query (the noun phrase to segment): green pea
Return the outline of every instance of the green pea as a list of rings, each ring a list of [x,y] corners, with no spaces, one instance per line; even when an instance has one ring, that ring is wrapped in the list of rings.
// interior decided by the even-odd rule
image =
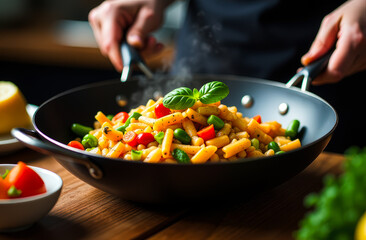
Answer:
[[[126,130],[125,130],[130,124],[132,118],[135,118],[136,120],[141,116],[142,116],[141,114],[137,112],[133,112],[129,117],[124,124],[124,125],[121,126],[115,129],[118,131],[122,131],[124,134]]]
[[[177,160],[178,163],[190,163],[190,161],[189,157],[186,152],[180,149],[176,148],[175,148],[172,153],[173,158]]]
[[[132,148],[131,152],[131,156],[132,160],[137,160],[135,161],[141,160],[142,152],[143,151],[133,150]]]
[[[154,136],[154,139],[160,144],[162,144],[162,142],[164,138],[164,132],[160,131],[162,132],[160,132]]]
[[[174,130],[174,134],[173,132],[175,138],[184,144],[189,144],[191,141],[191,137],[182,129],[180,128],[178,128]]]
[[[257,149],[259,149],[259,140],[257,138],[253,138],[251,141],[251,145],[255,147]]]
[[[298,131],[300,124],[299,120],[295,119],[296,120],[291,121],[288,126],[286,130],[285,135],[291,137],[289,138],[293,139],[297,136],[298,132]]]
[[[268,149],[270,149],[274,150],[275,153],[281,151],[279,146],[275,141],[271,141],[268,145]]]
[[[223,128],[225,124],[223,120],[222,120],[218,117],[215,115],[210,115],[207,121],[207,122],[209,125],[213,124],[215,129],[215,130],[219,130]]]
[[[110,120],[112,120],[114,116],[114,115],[108,114],[110,115],[105,116]]]
[[[98,144],[98,139],[94,136],[92,134],[88,134],[84,136],[81,143],[82,143],[82,145],[86,148],[92,148],[97,146]]]
[[[77,123],[73,123],[75,124],[72,124],[71,129],[74,133],[80,137],[82,137],[89,133],[89,132],[93,130],[91,127],[88,127]]]

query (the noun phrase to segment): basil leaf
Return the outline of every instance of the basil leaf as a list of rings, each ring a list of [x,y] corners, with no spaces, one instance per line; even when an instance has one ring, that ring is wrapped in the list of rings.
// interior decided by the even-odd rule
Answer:
[[[175,89],[170,92],[166,95],[164,96],[163,105],[168,108],[170,109],[179,110],[185,109],[193,106],[197,100],[197,99],[193,94],[192,90],[186,87],[182,87]]]
[[[221,82],[217,81],[213,81],[213,82],[206,83],[206,84],[202,86],[200,90],[199,89],[200,97],[199,99],[202,103],[207,104],[214,103],[219,101],[225,98],[229,93],[229,89],[227,85]]]

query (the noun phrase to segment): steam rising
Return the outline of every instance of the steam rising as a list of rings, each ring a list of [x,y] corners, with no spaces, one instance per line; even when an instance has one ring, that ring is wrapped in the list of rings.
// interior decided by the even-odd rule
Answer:
[[[144,76],[136,76],[135,78],[138,82],[138,90],[133,93],[130,99],[130,106],[135,107],[139,105],[145,105],[148,100],[164,96],[165,94],[174,89],[180,87],[200,88],[201,83],[195,82],[194,80],[193,73],[197,73],[196,71],[192,71],[192,69],[196,69],[195,66],[205,65],[209,59],[211,54],[216,54],[222,51],[219,40],[215,37],[222,29],[221,23],[216,22],[210,25],[202,26],[196,23],[193,27],[193,31],[197,35],[188,41],[190,46],[185,50],[189,55],[183,53],[184,57],[180,58],[175,62],[172,68],[172,62],[167,60],[163,60],[162,70],[154,75],[154,79],[148,79]],[[202,11],[196,14],[198,18],[204,18],[206,13]],[[170,70],[172,70],[173,75],[168,75],[164,74]],[[213,73],[216,71],[210,71],[206,73]]]

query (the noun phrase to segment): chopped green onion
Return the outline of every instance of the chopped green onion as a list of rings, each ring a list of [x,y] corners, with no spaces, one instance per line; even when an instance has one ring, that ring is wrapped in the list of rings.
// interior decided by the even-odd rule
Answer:
[[[22,193],[22,191],[17,189],[13,184],[8,190],[8,192],[7,192],[9,197],[19,197]]]
[[[135,161],[141,160],[142,155],[142,151],[134,150],[132,148],[131,152],[131,156],[132,160],[137,160]]]
[[[4,174],[0,176],[3,178],[4,179],[5,179],[9,172],[9,171],[10,170],[6,169]]]
[[[164,132],[160,131],[159,133],[154,136],[154,139],[160,144],[162,144],[162,142],[164,138]]]
[[[137,121],[139,117],[142,116],[141,114],[137,112],[133,112],[129,117],[124,124],[124,125],[121,126],[115,129],[118,131],[122,131],[123,133],[127,130],[126,129],[130,124],[132,118],[136,119]]]
[[[282,154],[286,152],[281,150],[275,153],[276,154]]]

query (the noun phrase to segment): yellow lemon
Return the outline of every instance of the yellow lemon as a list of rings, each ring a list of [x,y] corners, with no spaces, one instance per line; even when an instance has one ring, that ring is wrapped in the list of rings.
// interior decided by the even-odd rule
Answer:
[[[9,133],[12,128],[17,127],[28,127],[30,124],[30,118],[26,110],[26,101],[24,97],[16,85],[11,82],[0,81],[0,134],[4,134]]]
[[[355,235],[355,240],[366,240],[366,213],[364,213],[358,222],[356,226]]]

